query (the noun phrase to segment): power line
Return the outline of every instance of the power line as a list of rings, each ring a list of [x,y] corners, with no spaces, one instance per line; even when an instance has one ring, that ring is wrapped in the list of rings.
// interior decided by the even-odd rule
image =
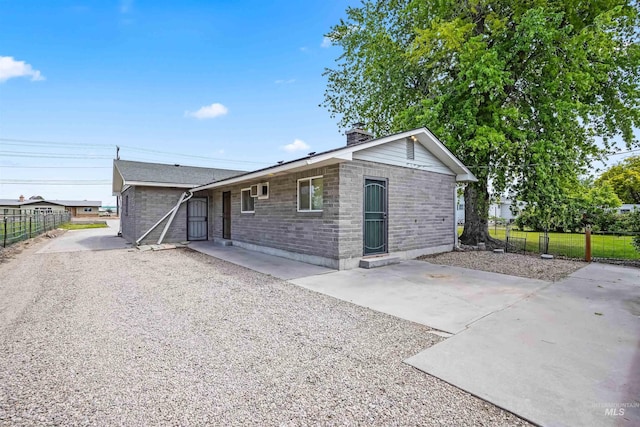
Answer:
[[[113,157],[106,155],[80,154],[49,153],[32,153],[28,152],[8,151],[0,151],[0,156],[2,155],[14,157],[39,158],[45,158],[68,159],[110,159]]]
[[[0,141],[13,142],[18,142],[26,144],[39,144],[56,145],[79,146],[103,147],[112,148],[114,144],[106,144],[84,143],[60,142],[53,141],[33,140],[18,139],[8,138],[0,138]]]
[[[171,152],[152,149],[147,149],[124,145],[118,145],[122,149],[127,149],[132,151],[160,155],[163,157],[169,156],[174,157],[188,158],[231,163],[240,163],[264,165],[271,164],[268,162],[261,162],[233,159],[229,159],[205,156]],[[0,141],[8,141],[3,145],[21,145],[14,143],[30,144],[33,146],[46,146],[55,145],[63,147],[100,148],[107,149],[112,149],[118,146],[115,144],[98,144],[61,142],[51,141],[31,140],[4,138],[0,138]]]
[[[111,180],[43,180],[31,180],[11,179],[6,180],[0,180],[0,184],[5,185],[107,185],[111,184]]]
[[[0,168],[5,168],[28,169],[112,169],[112,166],[30,166],[8,165],[0,165]]]

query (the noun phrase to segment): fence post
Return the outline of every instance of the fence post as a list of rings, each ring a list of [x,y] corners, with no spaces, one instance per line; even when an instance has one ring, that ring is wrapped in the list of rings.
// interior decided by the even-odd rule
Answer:
[[[29,230],[28,234],[29,240],[32,236],[32,215],[29,215],[29,221],[28,219],[29,225]]]
[[[6,247],[7,233],[7,217],[5,216],[3,221],[4,225],[3,224],[4,229],[3,240],[3,247],[7,248]]]
[[[591,262],[592,255],[591,244],[591,228],[588,224],[585,228],[585,261],[587,262]]]

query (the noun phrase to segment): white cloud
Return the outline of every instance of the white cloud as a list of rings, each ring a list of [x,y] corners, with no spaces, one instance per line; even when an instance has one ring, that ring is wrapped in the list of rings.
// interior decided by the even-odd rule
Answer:
[[[308,144],[303,141],[299,139],[295,139],[292,143],[281,147],[284,150],[290,152],[305,150],[311,148]]]
[[[210,105],[202,107],[198,110],[194,112],[185,111],[185,117],[191,117],[199,119],[209,119],[214,118],[228,114],[228,108],[223,105],[219,103],[214,103]]]
[[[331,38],[325,36],[322,41],[320,45],[320,47],[324,48],[328,48],[332,46],[332,42]]]
[[[32,81],[38,81],[45,80],[45,77],[41,75],[41,72],[33,69],[31,65],[23,61],[16,61],[13,57],[5,56],[0,56],[0,83],[15,77],[25,77],[30,76]]]
[[[302,46],[304,47],[300,47],[299,50],[302,52],[306,52],[308,51],[308,47],[306,46]]]
[[[290,84],[295,82],[297,80],[293,79],[279,79],[274,81],[275,84]]]

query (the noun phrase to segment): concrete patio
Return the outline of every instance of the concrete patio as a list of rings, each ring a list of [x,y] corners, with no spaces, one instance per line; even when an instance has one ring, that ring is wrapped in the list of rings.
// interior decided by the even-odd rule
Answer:
[[[209,244],[208,254],[289,280],[294,284],[378,311],[426,325],[454,336],[406,360],[409,364],[535,423],[547,426],[593,425],[614,426],[640,424],[640,270],[603,264],[591,264],[559,282],[555,283],[415,261],[369,270],[359,269],[336,271],[231,247],[214,247]]]

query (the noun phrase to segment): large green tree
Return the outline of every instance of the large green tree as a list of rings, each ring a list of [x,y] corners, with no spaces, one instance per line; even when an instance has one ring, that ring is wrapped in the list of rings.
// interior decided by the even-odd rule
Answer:
[[[514,1],[464,0],[372,0],[363,2],[361,7],[347,9],[347,17],[332,28],[328,35],[343,51],[335,68],[325,70],[328,83],[323,105],[335,116],[340,117],[343,129],[353,122],[364,122],[376,136],[427,125],[472,171],[479,180],[465,188],[465,227],[460,240],[464,243],[491,242],[488,232],[489,189],[498,194],[507,192],[551,218],[567,197],[567,188],[589,169],[590,162],[614,147],[613,137],[620,135],[627,147],[637,144],[632,131],[640,125],[638,77],[640,60],[637,5],[635,1],[615,0]]]
[[[640,204],[640,156],[634,156],[628,158],[606,170],[596,181],[596,185],[608,185],[612,187],[614,191],[623,203]]]

